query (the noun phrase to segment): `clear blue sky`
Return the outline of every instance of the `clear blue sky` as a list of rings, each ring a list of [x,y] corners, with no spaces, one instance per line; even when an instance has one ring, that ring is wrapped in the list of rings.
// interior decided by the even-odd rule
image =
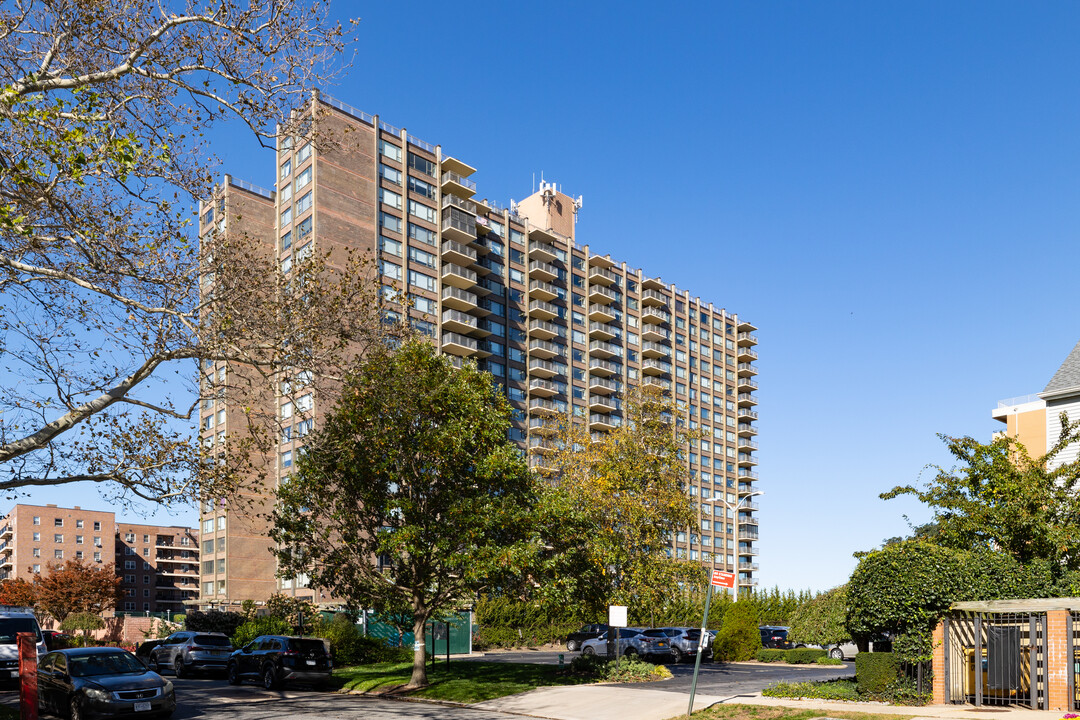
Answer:
[[[918,480],[924,464],[948,461],[937,432],[986,438],[1000,426],[989,417],[998,399],[1040,391],[1080,336],[1076,298],[1080,217],[1080,4],[1064,2],[552,2],[338,3],[336,11],[361,16],[355,62],[330,94],[408,130],[476,166],[480,194],[504,202],[525,197],[539,172],[585,200],[578,227],[579,240],[740,314],[760,327],[761,584],[822,590],[843,582],[855,564],[851,554],[906,531],[905,512],[917,523],[928,515],[913,502],[878,500],[880,491]],[[231,129],[220,151],[233,175],[261,184],[272,182],[272,158]],[[42,502],[101,504],[92,489],[33,493]]]

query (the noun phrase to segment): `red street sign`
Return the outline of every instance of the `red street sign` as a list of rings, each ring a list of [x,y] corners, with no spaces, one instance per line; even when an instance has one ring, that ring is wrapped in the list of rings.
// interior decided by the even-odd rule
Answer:
[[[735,574],[718,570],[713,570],[711,580],[711,585],[731,589],[735,588]]]

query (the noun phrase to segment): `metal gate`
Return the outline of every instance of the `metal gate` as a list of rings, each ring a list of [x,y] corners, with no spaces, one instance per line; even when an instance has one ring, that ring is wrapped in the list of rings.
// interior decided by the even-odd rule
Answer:
[[[945,702],[950,703],[969,703],[978,706],[1018,706],[1033,709],[1045,709],[1047,705],[1046,672],[1046,614],[1030,612],[1006,613],[958,611],[944,619],[944,644]]]
[[[1070,644],[1067,656],[1072,665],[1072,672],[1067,673],[1068,683],[1068,693],[1071,700],[1071,709],[1076,710],[1080,709],[1080,612],[1072,611],[1068,617],[1069,628],[1067,634]]]

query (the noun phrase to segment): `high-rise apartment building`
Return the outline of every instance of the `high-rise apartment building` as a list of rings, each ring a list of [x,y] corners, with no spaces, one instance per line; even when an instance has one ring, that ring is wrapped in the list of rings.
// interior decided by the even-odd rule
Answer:
[[[63,508],[53,504],[43,506],[18,503],[0,522],[0,580],[19,578],[33,582],[34,575],[47,574],[50,565],[63,563],[68,560],[80,560],[90,565],[114,563],[117,575],[121,578],[121,595],[116,609],[120,611],[155,612],[184,609],[184,601],[194,599],[198,596],[199,558],[198,532],[194,528],[116,522],[115,512],[88,510],[79,507]]]
[[[1072,421],[1080,417],[1080,342],[1078,342],[1045,387],[1040,393],[1000,401],[991,414],[994,418],[1006,424],[1005,434],[1022,442],[1033,457],[1044,454],[1058,441],[1061,431],[1061,413],[1065,412]],[[1073,444],[1055,458],[1055,465],[1075,461],[1080,455],[1080,445]]]
[[[757,506],[750,499],[756,488],[756,327],[734,313],[601,253],[576,236],[575,225],[581,202],[550,183],[509,208],[479,197],[473,166],[385,121],[318,94],[305,112],[326,142],[300,135],[279,139],[272,191],[228,178],[201,208],[200,233],[241,229],[272,247],[285,274],[305,254],[353,247],[375,257],[387,298],[403,290],[410,300],[409,320],[450,356],[473,359],[502,385],[516,411],[511,437],[529,452],[532,466],[543,467],[545,447],[539,431],[550,416],[569,413],[598,434],[621,424],[621,395],[631,385],[653,385],[670,393],[685,410],[684,423],[702,430],[705,438],[688,449],[692,496],[700,500],[697,524],[673,537],[671,553],[716,568],[737,572],[742,588],[756,585]],[[232,512],[221,502],[203,505],[201,605],[236,604],[247,598],[261,600],[277,590],[324,599],[303,580],[276,580],[265,528],[250,510]],[[296,453],[321,412],[318,398],[293,387],[273,400],[285,429],[271,462],[276,482],[288,475]],[[227,441],[231,408],[227,396],[203,401],[202,440],[210,447]],[[214,379],[224,368],[206,365],[203,377]]]

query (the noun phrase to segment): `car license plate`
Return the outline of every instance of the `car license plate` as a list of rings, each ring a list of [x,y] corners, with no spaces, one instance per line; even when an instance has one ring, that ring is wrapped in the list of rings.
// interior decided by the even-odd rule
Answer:
[[[11,671],[10,672],[10,677],[13,678],[18,678],[19,674],[17,670],[13,670]]]
[[[309,660],[311,659],[307,660],[306,659],[306,664],[310,666],[314,666],[316,665],[316,661],[314,660]]]
[[[666,643],[664,642],[660,642],[658,643],[659,647],[665,647],[666,645]]]
[[[134,702],[134,712],[146,712],[151,710],[151,702]]]

